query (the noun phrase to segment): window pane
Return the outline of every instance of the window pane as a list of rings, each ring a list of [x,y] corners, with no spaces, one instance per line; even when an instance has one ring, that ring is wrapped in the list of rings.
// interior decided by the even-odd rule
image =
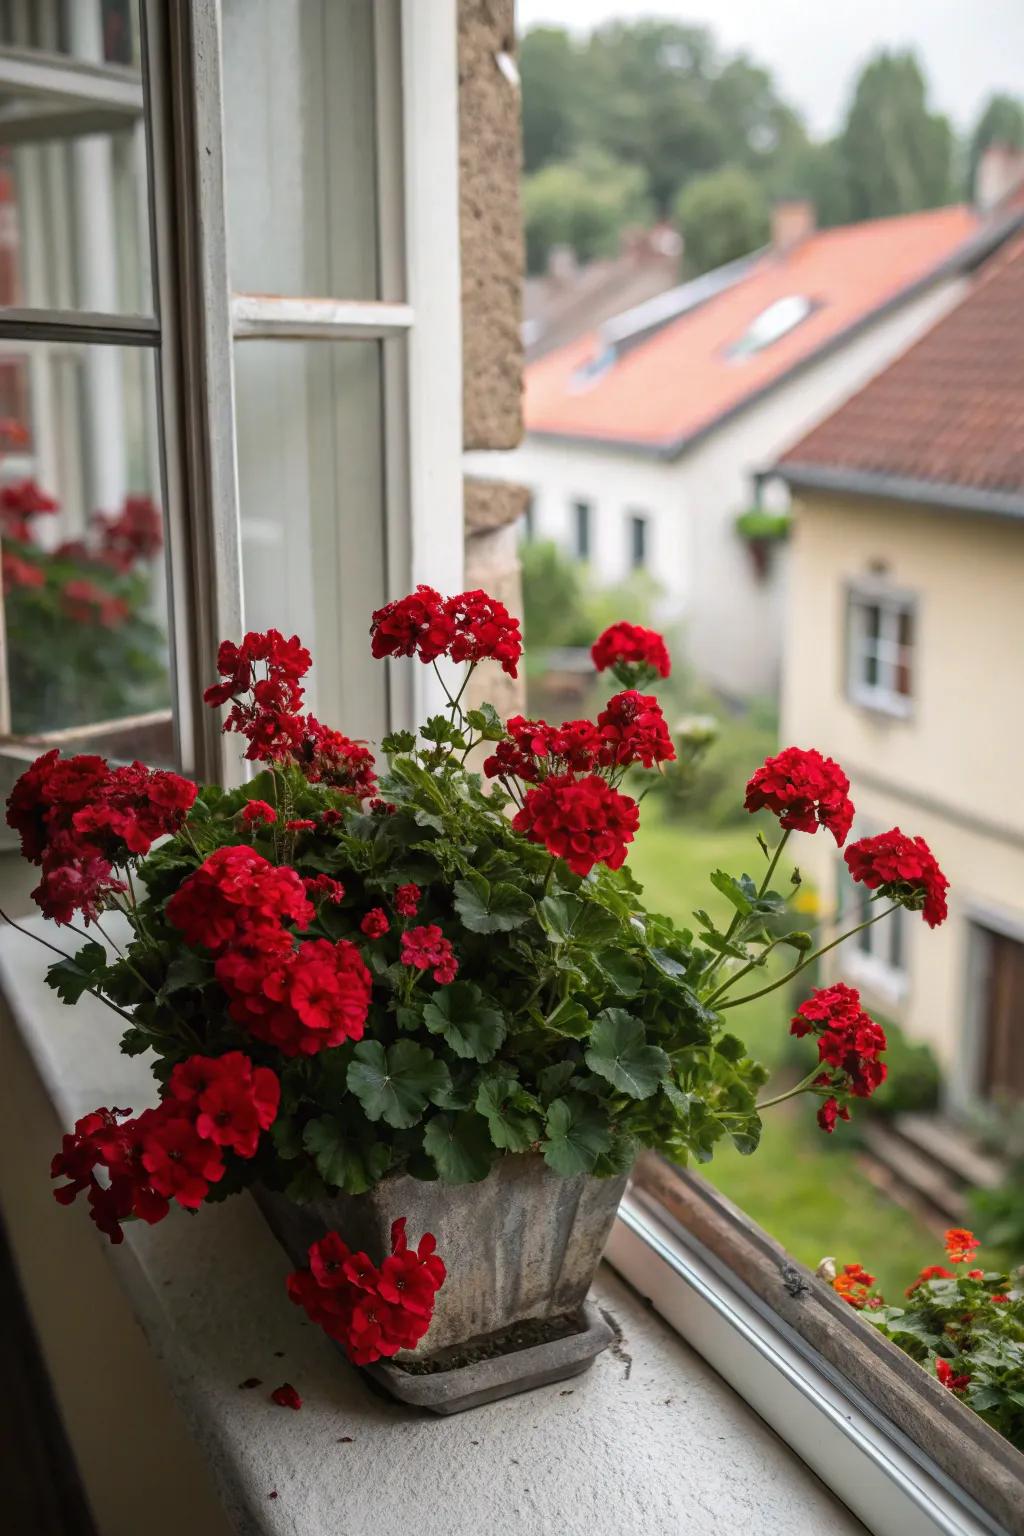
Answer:
[[[17,0],[6,0],[0,7],[0,44],[33,47],[55,53],[75,54],[81,51],[81,27],[88,26],[99,39],[97,59],[106,63],[125,66],[139,66],[139,33],[136,0],[64,0],[32,0],[18,5]]]
[[[87,1],[67,8],[68,26],[61,34],[68,54],[66,71],[60,60],[40,58],[37,67],[24,52],[12,57],[19,78],[7,86],[3,81],[4,56],[0,54],[0,307],[37,307],[148,314],[153,308],[149,248],[146,162],[141,76],[137,64],[109,71],[99,68],[114,50],[133,60],[137,41],[126,19],[135,16],[127,7],[100,7]]]
[[[645,567],[647,560],[647,518],[635,515],[630,517],[629,522],[630,552],[630,564],[633,569],[639,569]]]
[[[362,299],[379,298],[378,274],[375,135],[373,0],[224,0],[224,80],[227,196],[230,280],[236,291]]]
[[[312,650],[315,662],[306,704],[324,722],[357,737],[378,740],[386,728],[385,665],[370,658],[368,631],[371,611],[386,600],[386,572],[380,346],[373,342],[246,341],[236,346],[236,380],[245,613],[247,627],[298,633]]]
[[[898,654],[895,670],[895,689],[902,696],[909,697],[911,693],[912,675],[913,615],[910,609],[900,610],[898,617]]]
[[[17,407],[0,425],[0,523],[11,730],[17,735],[62,732],[80,742],[83,728],[128,721],[114,732],[100,731],[92,750],[162,762],[173,761],[167,601],[158,453],[155,354],[147,350],[83,345],[0,343],[0,378],[5,408]]]
[[[589,503],[582,501],[573,502],[574,530],[574,552],[577,558],[583,561],[590,560],[590,528],[591,508]]]

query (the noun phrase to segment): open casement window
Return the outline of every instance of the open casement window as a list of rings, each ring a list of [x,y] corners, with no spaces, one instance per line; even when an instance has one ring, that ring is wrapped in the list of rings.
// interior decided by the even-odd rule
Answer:
[[[462,557],[456,20],[454,0],[266,0],[8,0],[0,6],[0,482],[4,584],[0,749],[10,775],[47,744],[177,765],[227,783],[239,776],[237,747],[201,702],[219,639],[270,626],[301,634],[316,658],[307,704],[324,721],[369,739],[415,718],[426,683],[369,659],[369,611],[419,580],[458,591]]]
[[[847,693],[852,701],[871,709],[897,716],[910,715],[913,705],[916,618],[914,598],[909,594],[888,589],[883,583],[857,583],[849,589],[847,603]]]

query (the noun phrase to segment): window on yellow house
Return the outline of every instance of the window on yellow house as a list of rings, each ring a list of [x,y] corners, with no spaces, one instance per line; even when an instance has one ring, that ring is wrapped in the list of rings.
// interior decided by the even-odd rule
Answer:
[[[913,596],[870,586],[858,586],[849,591],[847,616],[848,632],[848,693],[851,700],[866,707],[897,715],[910,713],[914,679],[915,610]]]

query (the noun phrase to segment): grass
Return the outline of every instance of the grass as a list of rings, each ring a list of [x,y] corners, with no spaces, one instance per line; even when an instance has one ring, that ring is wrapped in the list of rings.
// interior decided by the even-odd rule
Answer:
[[[712,1163],[698,1170],[786,1247],[797,1259],[813,1268],[826,1254],[841,1263],[859,1261],[875,1274],[884,1293],[894,1301],[922,1266],[942,1261],[941,1242],[913,1215],[884,1198],[867,1179],[843,1125],[828,1139],[815,1125],[813,1100],[802,1097],[766,1112],[761,1145],[752,1157],[742,1157],[730,1146],[721,1146]],[[680,926],[693,927],[692,910],[704,906],[717,920],[730,912],[727,904],[708,882],[709,872],[720,867],[735,875],[745,870],[757,878],[765,863],[751,826],[715,831],[662,820],[659,807],[649,804],[630,859],[630,869],[644,885],[647,906],[671,916]],[[779,1063],[787,1041],[788,1013],[784,989],[732,1014],[730,1025],[746,1041],[750,1053],[772,1067]]]

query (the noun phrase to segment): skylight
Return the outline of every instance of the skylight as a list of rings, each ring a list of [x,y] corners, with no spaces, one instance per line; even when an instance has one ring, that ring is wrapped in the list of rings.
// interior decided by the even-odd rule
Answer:
[[[778,341],[806,319],[816,307],[814,301],[804,295],[790,295],[775,301],[758,314],[741,337],[728,348],[729,356],[742,357],[758,353]]]

